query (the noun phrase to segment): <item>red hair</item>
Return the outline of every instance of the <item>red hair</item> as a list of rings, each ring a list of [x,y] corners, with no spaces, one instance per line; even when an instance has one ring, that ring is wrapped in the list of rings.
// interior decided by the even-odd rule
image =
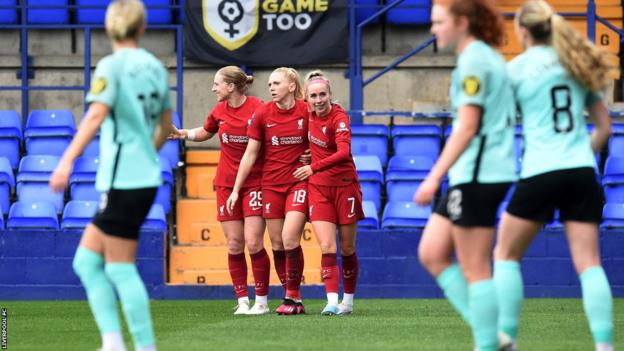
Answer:
[[[434,4],[448,7],[450,13],[456,18],[462,16],[466,17],[469,23],[469,32],[477,38],[493,46],[502,46],[504,39],[504,22],[502,17],[491,0],[434,0]]]

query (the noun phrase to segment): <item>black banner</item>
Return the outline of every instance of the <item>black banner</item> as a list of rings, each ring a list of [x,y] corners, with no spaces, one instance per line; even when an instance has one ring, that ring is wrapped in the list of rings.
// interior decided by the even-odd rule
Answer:
[[[190,59],[214,64],[225,65],[229,64],[255,66],[268,66],[305,65],[338,62],[344,62],[348,56],[348,0],[185,0],[185,56]]]

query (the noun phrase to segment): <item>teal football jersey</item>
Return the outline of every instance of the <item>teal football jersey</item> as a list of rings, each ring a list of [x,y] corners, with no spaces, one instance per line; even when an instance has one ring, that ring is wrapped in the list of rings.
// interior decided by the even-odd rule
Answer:
[[[530,48],[510,62],[508,66],[516,101],[522,118],[524,145],[521,179],[551,171],[582,167],[596,167],[596,162],[592,151],[584,114],[585,108],[598,102],[601,98],[599,94],[591,92],[570,76],[561,64],[554,48],[547,46],[536,46]]]
[[[479,129],[467,148],[449,171],[449,182],[451,186],[466,183],[490,183],[511,182],[516,180],[513,120],[515,113],[515,107],[511,85],[504,60],[500,54],[482,41],[475,41],[467,46],[458,58],[457,65],[452,74],[450,94],[454,120],[453,127],[457,128],[458,121],[457,114],[460,107],[467,105],[474,105],[482,107],[482,115]]]
[[[145,49],[122,49],[102,59],[97,65],[90,91],[86,98],[87,103],[100,102],[110,107],[110,113],[101,125],[100,146],[100,163],[96,179],[96,188],[100,191],[107,191],[112,188],[119,189],[133,189],[159,186],[161,182],[161,170],[157,152],[152,140],[155,127],[159,124],[161,114],[171,107],[168,89],[168,74],[162,63]]]

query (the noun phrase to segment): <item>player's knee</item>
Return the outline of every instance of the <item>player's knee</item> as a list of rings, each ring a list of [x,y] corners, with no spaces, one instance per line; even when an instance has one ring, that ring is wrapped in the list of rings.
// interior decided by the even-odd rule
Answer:
[[[322,254],[327,254],[336,253],[336,249],[337,250],[335,242],[334,243],[330,242],[322,242],[319,244]]]
[[[243,252],[244,250],[244,244],[243,240],[235,239],[230,239],[232,240],[228,240],[228,252],[231,254],[239,254]]]
[[[251,240],[246,240],[246,245],[248,249],[248,251],[252,254],[256,253],[263,249],[263,242],[262,240],[254,239],[249,239]]]
[[[356,249],[354,244],[350,243],[348,244],[341,244],[340,250],[342,256],[350,256],[354,254]]]
[[[300,247],[300,242],[299,238],[288,238],[283,240],[283,245],[284,249],[289,250],[297,248],[299,245]]]
[[[102,255],[93,252],[87,251],[84,249],[79,249],[75,255],[72,263],[72,267],[74,271],[81,279],[84,277],[92,276],[94,273],[103,271],[103,264],[104,260]]]

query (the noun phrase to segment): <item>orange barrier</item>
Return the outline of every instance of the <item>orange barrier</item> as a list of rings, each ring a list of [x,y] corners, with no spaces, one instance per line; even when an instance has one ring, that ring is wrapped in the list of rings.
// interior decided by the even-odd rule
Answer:
[[[216,169],[219,159],[220,151],[216,150],[189,150],[186,154],[186,186],[188,197],[195,198],[215,199],[216,195],[214,191],[214,178],[216,174]]]

